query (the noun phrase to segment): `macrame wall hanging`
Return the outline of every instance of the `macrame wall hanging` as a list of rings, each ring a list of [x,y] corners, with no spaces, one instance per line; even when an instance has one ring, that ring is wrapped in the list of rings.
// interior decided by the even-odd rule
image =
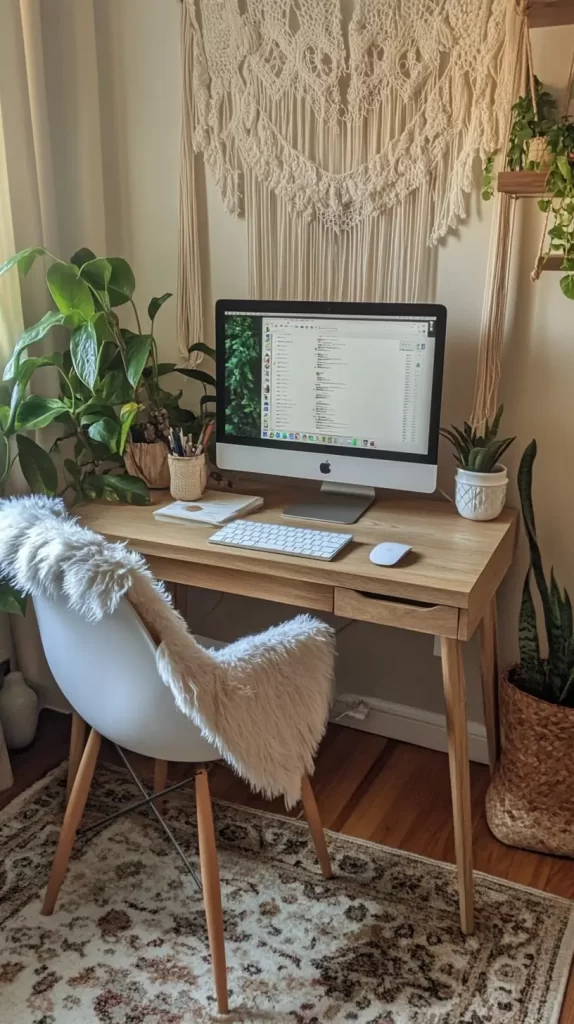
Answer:
[[[191,344],[202,339],[201,264],[208,254],[199,252],[197,199],[194,186],[199,153],[214,177],[227,211],[247,219],[249,293],[254,298],[344,300],[427,301],[433,298],[437,242],[466,216],[465,195],[472,189],[475,156],[485,157],[501,147],[512,97],[517,21],[514,0],[355,0],[354,5],[341,0],[182,0],[183,118],[179,315],[179,342],[185,359]]]

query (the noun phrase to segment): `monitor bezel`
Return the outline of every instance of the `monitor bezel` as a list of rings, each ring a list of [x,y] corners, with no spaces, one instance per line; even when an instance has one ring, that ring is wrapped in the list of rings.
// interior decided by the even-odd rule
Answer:
[[[287,301],[231,299],[218,299],[216,305],[216,443],[258,448],[265,450],[296,451],[335,455],[345,458],[357,458],[436,466],[438,462],[439,437],[447,315],[446,306],[439,304]],[[230,312],[285,315],[321,315],[369,317],[405,317],[436,318],[435,348],[432,381],[428,452],[424,454],[390,450],[344,447],[336,445],[247,437],[225,434],[225,373],[225,316]]]

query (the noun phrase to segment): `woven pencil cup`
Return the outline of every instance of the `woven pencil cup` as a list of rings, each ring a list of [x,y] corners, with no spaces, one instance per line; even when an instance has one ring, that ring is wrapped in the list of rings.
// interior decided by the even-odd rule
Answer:
[[[175,500],[192,501],[199,499],[205,491],[207,483],[207,457],[203,454],[190,457],[180,457],[168,455],[170,478],[170,493]]]
[[[539,852],[574,857],[574,709],[542,701],[518,689],[506,675],[502,681],[501,702],[504,748],[486,797],[486,817],[491,831],[502,843]]]

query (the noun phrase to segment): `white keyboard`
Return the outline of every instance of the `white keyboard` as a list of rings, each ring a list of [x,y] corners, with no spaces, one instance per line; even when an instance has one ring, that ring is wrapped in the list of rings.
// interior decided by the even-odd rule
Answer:
[[[352,538],[352,534],[264,523],[243,519],[237,519],[227,524],[209,538],[209,542],[218,544],[325,560],[331,560]]]

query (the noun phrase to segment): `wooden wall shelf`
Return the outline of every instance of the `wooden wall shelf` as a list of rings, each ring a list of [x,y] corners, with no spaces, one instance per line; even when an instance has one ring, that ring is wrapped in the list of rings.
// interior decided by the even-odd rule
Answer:
[[[574,25],[574,0],[529,0],[528,9],[528,23],[531,28],[536,28],[569,25]]]
[[[529,0],[528,7],[528,23],[531,28],[549,27],[574,24],[574,0]]]
[[[542,271],[559,271],[565,274],[567,271],[562,270],[562,264],[564,261],[564,257],[560,255],[551,255],[546,258],[542,267]]]
[[[547,194],[546,189],[546,184],[547,172],[543,171],[503,171],[498,174],[497,183],[498,191],[518,197],[543,197]]]

